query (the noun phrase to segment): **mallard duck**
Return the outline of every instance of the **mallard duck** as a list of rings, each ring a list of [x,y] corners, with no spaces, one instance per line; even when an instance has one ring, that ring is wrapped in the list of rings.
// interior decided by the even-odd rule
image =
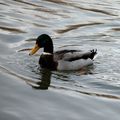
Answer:
[[[78,70],[86,66],[94,64],[93,63],[93,59],[97,52],[97,50],[90,50],[86,52],[79,50],[62,50],[54,52],[53,47],[53,42],[50,36],[46,34],[44,34],[40,35],[36,40],[36,44],[35,45],[30,52],[29,55],[32,55],[36,53],[40,48],[44,48],[44,51],[40,57],[39,62],[39,63],[41,67],[42,68],[46,68],[52,70]]]

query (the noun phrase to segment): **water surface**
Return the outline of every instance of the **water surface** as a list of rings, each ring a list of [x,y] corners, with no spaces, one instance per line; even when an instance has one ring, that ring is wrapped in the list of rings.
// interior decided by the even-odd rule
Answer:
[[[64,120],[104,120],[120,120],[119,108],[120,109],[120,64],[119,65],[120,57],[120,1],[118,0],[69,0],[20,0],[0,0],[0,120]],[[97,48],[98,52],[94,62],[94,65],[79,71],[71,71],[67,72],[63,71],[44,71],[38,66],[39,54],[32,57],[28,55],[30,49],[34,44],[37,37],[43,33],[49,34],[53,39],[55,50],[69,48],[88,50],[93,48]]]

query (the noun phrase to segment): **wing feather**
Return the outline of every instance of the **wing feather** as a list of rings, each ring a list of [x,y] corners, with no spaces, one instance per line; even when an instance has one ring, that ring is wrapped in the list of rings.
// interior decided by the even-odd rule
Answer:
[[[55,61],[62,60],[69,61],[69,62],[81,59],[89,59],[87,58],[93,59],[95,55],[97,52],[97,50],[93,50],[95,49],[85,52],[78,50],[66,50],[58,51],[54,53],[54,59]]]

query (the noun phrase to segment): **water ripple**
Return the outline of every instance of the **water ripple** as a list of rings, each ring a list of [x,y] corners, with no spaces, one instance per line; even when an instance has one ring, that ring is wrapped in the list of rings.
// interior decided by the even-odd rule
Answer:
[[[111,94],[99,93],[95,92],[97,93],[93,92],[89,92],[85,91],[76,90],[66,87],[67,88],[60,86],[55,86],[51,85],[51,87],[57,90],[63,90],[64,92],[64,90],[69,92],[72,91],[70,92],[75,92],[86,95],[91,96],[101,97],[104,98],[109,99],[113,99],[120,100],[120,96],[116,95],[111,95],[113,94],[109,95]]]
[[[40,7],[40,5],[32,3],[22,0],[13,0],[13,1],[21,3],[32,6],[36,7]]]
[[[103,24],[103,23],[98,22],[94,22],[92,23],[88,23],[82,24],[68,25],[63,29],[57,30],[56,31],[56,32],[62,34],[60,33],[65,33],[70,31],[73,30],[77,29],[81,27],[84,27],[96,25]]]
[[[4,31],[7,31],[13,33],[27,33],[24,31],[16,28],[6,27],[0,26],[0,29]]]

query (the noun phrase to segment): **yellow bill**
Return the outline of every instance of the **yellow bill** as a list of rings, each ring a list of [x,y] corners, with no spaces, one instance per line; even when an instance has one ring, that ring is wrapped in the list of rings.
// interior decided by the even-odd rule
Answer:
[[[32,55],[36,53],[40,48],[37,43],[36,45],[35,43],[35,46],[34,46],[29,54],[30,55]]]

